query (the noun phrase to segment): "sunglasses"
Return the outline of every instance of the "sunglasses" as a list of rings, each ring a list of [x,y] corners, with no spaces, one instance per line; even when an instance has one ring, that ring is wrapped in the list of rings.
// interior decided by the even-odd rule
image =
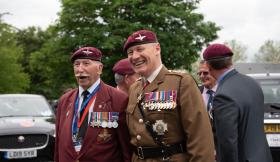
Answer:
[[[198,72],[197,74],[199,77],[202,73],[204,76],[209,75],[209,72]]]

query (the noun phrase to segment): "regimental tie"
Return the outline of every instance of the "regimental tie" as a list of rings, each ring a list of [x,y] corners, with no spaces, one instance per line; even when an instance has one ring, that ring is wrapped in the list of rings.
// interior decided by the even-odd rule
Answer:
[[[87,130],[88,124],[88,114],[86,114],[84,119],[82,123],[80,129],[79,127],[78,138],[82,137],[81,138],[83,139]],[[87,97],[90,93],[86,90],[82,93],[83,99],[81,106],[82,108],[82,104],[83,106],[85,102],[87,98]],[[88,113],[84,111],[87,109],[85,108],[80,112],[79,117],[79,121],[82,117],[84,112],[85,113]]]
[[[144,78],[143,79],[143,89],[144,89],[150,84],[148,80]]]
[[[206,93],[209,95],[209,96],[207,104],[207,110],[208,112],[212,110],[213,104],[214,91],[210,89],[209,90],[208,89]]]

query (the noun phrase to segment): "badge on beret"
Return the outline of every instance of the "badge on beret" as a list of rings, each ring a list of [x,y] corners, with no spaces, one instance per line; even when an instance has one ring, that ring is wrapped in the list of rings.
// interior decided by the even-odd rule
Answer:
[[[146,36],[143,35],[143,37],[140,33],[139,36],[134,39],[136,39],[142,41]]]
[[[153,131],[157,133],[159,135],[164,135],[164,134],[167,130],[167,123],[164,123],[163,120],[156,120],[156,121],[153,125]]]

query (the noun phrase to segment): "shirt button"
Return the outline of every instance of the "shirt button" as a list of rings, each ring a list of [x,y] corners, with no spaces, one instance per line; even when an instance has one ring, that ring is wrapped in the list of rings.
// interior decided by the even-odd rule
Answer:
[[[143,119],[139,119],[139,123],[143,123]]]
[[[139,135],[137,135],[136,138],[137,140],[141,140],[142,137]]]

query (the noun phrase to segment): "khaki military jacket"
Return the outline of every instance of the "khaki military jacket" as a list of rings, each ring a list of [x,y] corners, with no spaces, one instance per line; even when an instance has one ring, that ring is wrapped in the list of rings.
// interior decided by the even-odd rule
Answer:
[[[128,124],[132,145],[136,148],[140,146],[145,147],[159,147],[154,141],[150,134],[146,129],[143,119],[139,109],[139,95],[145,95],[144,100],[147,104],[147,100],[166,100],[163,98],[169,98],[168,95],[163,95],[176,92],[175,98],[176,102],[175,107],[170,106],[170,104],[163,104],[160,102],[156,101],[147,106],[153,107],[153,110],[149,110],[150,108],[146,106],[144,110],[143,110],[147,120],[155,121],[153,128],[160,124],[164,127],[162,132],[155,130],[162,134],[164,143],[168,144],[172,144],[185,141],[187,152],[175,154],[170,157],[170,161],[175,162],[214,162],[214,145],[212,132],[209,119],[204,107],[204,103],[199,90],[194,80],[190,75],[181,73],[171,72],[164,67],[163,67],[158,75],[153,82],[143,89],[144,84],[142,79],[139,80],[131,86],[129,94],[129,101],[127,111],[127,126]],[[141,160],[134,152],[132,159],[133,162],[156,162],[163,161],[162,157],[151,159],[147,159]],[[158,92],[164,97],[153,97],[153,93],[150,92]],[[167,109],[163,109],[162,107],[167,107]]]

